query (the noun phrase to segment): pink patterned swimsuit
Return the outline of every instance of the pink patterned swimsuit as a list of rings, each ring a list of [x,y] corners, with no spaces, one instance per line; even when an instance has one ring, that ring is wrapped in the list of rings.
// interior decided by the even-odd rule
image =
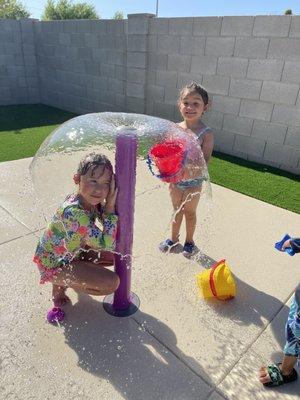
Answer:
[[[46,230],[39,241],[33,260],[37,265],[41,275],[40,283],[44,283],[50,280],[53,276],[59,272],[61,268],[75,258],[87,246],[95,250],[114,250],[116,242],[116,234],[118,217],[114,214],[108,214],[103,219],[100,211],[88,211],[83,208],[77,194],[73,194],[66,197],[65,201],[57,210]],[[103,231],[96,224],[96,217],[100,220],[103,226]]]

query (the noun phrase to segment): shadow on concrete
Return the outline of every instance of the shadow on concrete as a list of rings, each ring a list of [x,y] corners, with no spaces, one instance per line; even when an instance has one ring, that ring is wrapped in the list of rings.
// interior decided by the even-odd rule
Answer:
[[[108,315],[104,310],[100,302],[87,295],[79,294],[79,299],[76,304],[68,306],[67,312],[68,318],[64,325],[65,343],[77,353],[79,366],[86,371],[110,383],[125,399],[136,400],[145,399],[149,400],[166,399],[205,399],[212,389],[209,385],[209,378],[204,371],[199,375],[192,371],[187,365],[193,365],[196,361],[182,354],[180,349],[176,348],[176,356],[160,343],[159,339],[155,338],[148,329],[147,325],[149,321],[160,325],[168,344],[176,347],[176,334],[166,325],[149,315],[139,311],[139,318],[148,322],[140,324],[134,319],[134,315],[128,318],[118,318]],[[197,370],[202,367],[197,366]]]
[[[260,327],[259,336],[268,324],[272,322],[275,317],[280,316],[270,326],[272,332],[279,346],[283,349],[285,342],[285,324],[289,311],[289,307],[275,297],[257,289],[243,281],[236,276],[234,276],[237,288],[237,297],[229,301],[222,301],[215,299],[207,300],[207,303],[221,316],[229,319],[233,321],[238,325],[254,325]],[[260,398],[264,392],[273,392],[272,395],[288,394],[292,396],[299,395],[300,380],[280,387],[266,388],[259,384],[253,385],[253,398]],[[205,268],[211,268],[217,261],[205,254],[197,254],[197,262]],[[283,352],[270,352],[269,363],[282,362]],[[244,371],[239,371],[241,381],[244,375],[245,382],[249,382],[249,371],[246,367]],[[261,365],[257,365],[256,371],[251,371],[256,375]],[[300,375],[299,368],[295,367]]]
[[[0,131],[15,131],[14,134],[20,134],[20,130],[27,128],[32,128],[36,127],[61,124],[68,120],[77,116],[76,114],[53,107],[40,104],[24,104],[22,105],[18,105],[0,106]]]
[[[263,329],[265,328],[268,323],[266,321],[272,321],[279,312],[284,312],[288,316],[289,307],[275,297],[257,289],[240,279],[234,275],[237,290],[237,294],[236,298],[228,301],[222,301],[215,299],[211,299],[207,300],[207,303],[212,306],[217,313],[233,321],[238,325],[255,325]],[[197,255],[197,261],[203,268],[211,268],[217,261],[203,253]],[[273,330],[274,336],[282,348],[285,342],[284,335],[284,324],[280,331],[277,329]]]
[[[214,308],[214,310],[224,318],[225,317],[235,322],[238,330],[238,325],[245,325],[250,326],[254,325],[260,328],[260,332],[265,329],[269,322],[272,321],[279,312],[284,312],[288,316],[289,307],[275,297],[257,289],[235,276],[235,280],[237,289],[237,295],[235,299],[227,301],[209,300],[209,304]],[[279,331],[278,329],[272,329],[275,338],[281,347],[283,347],[285,342],[284,337],[284,324]]]

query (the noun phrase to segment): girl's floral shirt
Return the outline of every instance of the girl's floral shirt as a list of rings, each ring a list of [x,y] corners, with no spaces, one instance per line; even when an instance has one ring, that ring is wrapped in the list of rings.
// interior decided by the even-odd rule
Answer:
[[[70,261],[75,257],[87,246],[96,250],[115,250],[117,225],[118,217],[114,214],[107,214],[103,219],[100,211],[94,212],[85,210],[80,203],[78,194],[73,194],[66,197],[65,201],[57,210],[46,230],[39,241],[33,260],[38,265],[41,275],[41,283],[48,281],[53,275],[56,268]],[[96,224],[96,217],[100,220],[103,226],[103,231]]]

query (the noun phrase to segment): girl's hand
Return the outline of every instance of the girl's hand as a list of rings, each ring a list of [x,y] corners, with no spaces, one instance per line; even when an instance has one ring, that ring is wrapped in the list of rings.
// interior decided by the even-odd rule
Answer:
[[[116,187],[115,179],[115,175],[113,174],[111,179],[109,192],[106,199],[106,203],[105,205],[104,212],[107,214],[111,213],[115,213],[115,207],[118,190]]]
[[[287,248],[291,247],[291,242],[290,244],[291,239],[289,239],[285,241],[282,246],[282,250],[286,249]]]

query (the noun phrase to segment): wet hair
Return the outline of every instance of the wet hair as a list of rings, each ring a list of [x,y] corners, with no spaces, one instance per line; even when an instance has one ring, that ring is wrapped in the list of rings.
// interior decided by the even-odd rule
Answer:
[[[92,176],[94,172],[94,170],[98,167],[104,166],[103,167],[103,174],[105,169],[107,169],[112,173],[113,173],[113,169],[112,165],[110,161],[105,155],[98,153],[89,153],[81,160],[79,164],[77,169],[77,173],[81,175],[86,175],[89,170],[92,169]]]
[[[205,88],[195,82],[191,82],[185,86],[180,90],[179,97],[179,101],[183,101],[181,100],[188,95],[194,94],[195,93],[201,96],[205,105],[207,105],[209,102],[209,97],[207,92]]]

